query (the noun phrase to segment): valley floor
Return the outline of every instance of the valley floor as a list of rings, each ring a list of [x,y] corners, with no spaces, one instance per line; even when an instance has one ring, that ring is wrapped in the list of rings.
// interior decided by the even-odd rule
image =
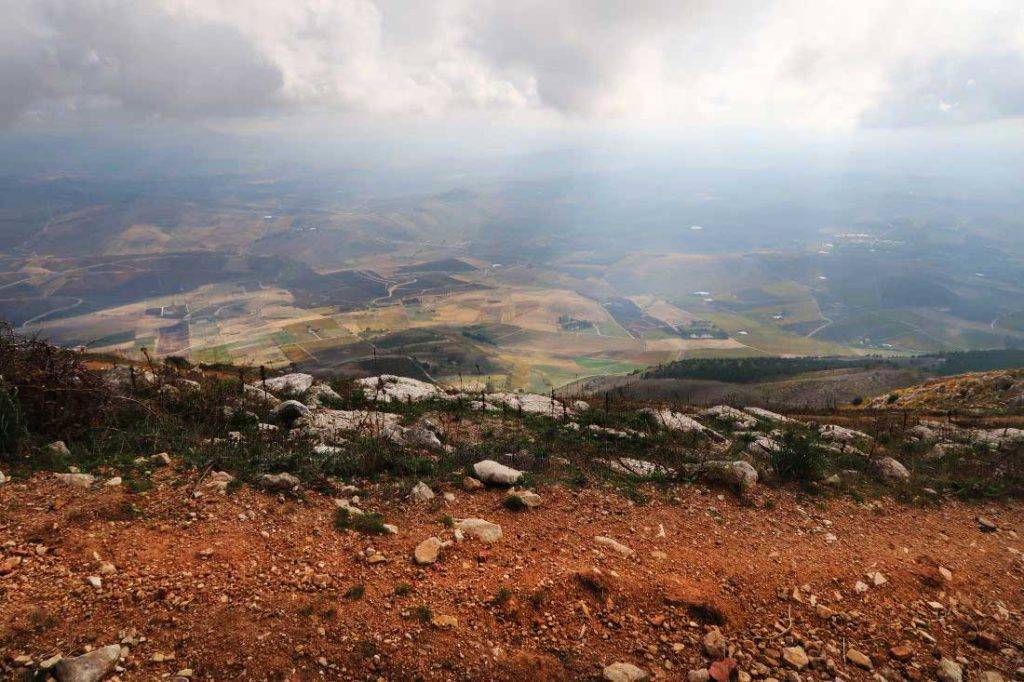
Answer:
[[[398,535],[370,536],[333,528],[334,501],[312,492],[300,500],[258,492],[245,486],[223,495],[199,485],[195,473],[168,468],[157,473],[152,490],[137,494],[115,487],[81,491],[45,474],[0,485],[0,677],[16,677],[57,653],[73,657],[92,647],[123,643],[122,680],[151,680],[191,672],[192,679],[269,679],[500,680],[601,679],[605,665],[631,662],[657,679],[687,679],[723,657],[735,659],[741,678],[812,679],[936,679],[941,659],[946,680],[961,667],[963,679],[1021,678],[1024,661],[1022,611],[1024,509],[1019,504],[967,505],[949,499],[933,507],[906,506],[886,499],[866,503],[762,488],[751,502],[699,486],[650,487],[650,501],[640,506],[610,488],[541,487],[542,506],[523,512],[508,511],[498,490],[465,491],[453,484],[430,502],[413,502],[382,488],[367,487],[361,504],[399,527]],[[411,560],[414,547],[429,536],[451,541],[450,518],[477,517],[500,524],[504,537],[489,546],[468,538],[445,547],[437,564],[420,567]],[[595,536],[611,537],[636,553],[628,558],[594,541]],[[365,559],[368,546],[388,559],[373,565]],[[983,533],[978,515],[991,520],[999,530]],[[707,634],[717,620],[726,646]]]

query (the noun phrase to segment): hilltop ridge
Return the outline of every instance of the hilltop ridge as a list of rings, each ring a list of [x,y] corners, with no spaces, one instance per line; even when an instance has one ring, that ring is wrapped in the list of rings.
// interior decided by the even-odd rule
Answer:
[[[937,420],[906,405],[800,413],[727,405],[701,408],[665,401],[583,401],[526,393],[466,393],[398,375],[323,380],[305,373],[274,374],[243,367],[198,368],[182,360],[121,366],[11,334],[0,336],[0,452],[0,670],[19,679],[316,679],[793,679],[1011,679],[1024,667],[1021,580],[1024,420],[1009,411],[962,414]],[[88,667],[97,677],[73,677]]]

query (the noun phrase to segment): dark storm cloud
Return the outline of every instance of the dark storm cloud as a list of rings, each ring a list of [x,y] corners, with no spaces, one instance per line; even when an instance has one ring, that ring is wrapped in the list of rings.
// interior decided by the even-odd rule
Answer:
[[[73,109],[84,106],[111,106],[139,114],[192,118],[222,115],[252,115],[275,105],[282,82],[280,70],[263,56],[258,47],[233,27],[181,14],[169,14],[150,3],[119,0],[52,0],[15,5],[7,15],[0,48],[0,86],[5,91],[0,116],[9,121],[43,100]]]

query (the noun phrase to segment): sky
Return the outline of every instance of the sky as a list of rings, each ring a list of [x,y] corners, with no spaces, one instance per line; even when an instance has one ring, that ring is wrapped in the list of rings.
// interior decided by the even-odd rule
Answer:
[[[809,134],[929,128],[935,132],[994,125],[1015,134],[1024,111],[1024,4],[1017,0],[553,0],[247,0],[0,0],[0,125],[9,130],[58,130],[69,133],[116,125],[185,126],[233,132],[315,129],[360,122],[380,125],[458,127],[465,121],[526,130],[655,130],[733,126],[788,129]]]

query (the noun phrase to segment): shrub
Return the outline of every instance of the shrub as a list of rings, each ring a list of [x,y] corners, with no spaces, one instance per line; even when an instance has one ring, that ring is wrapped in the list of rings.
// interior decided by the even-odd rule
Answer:
[[[354,514],[345,508],[339,508],[335,510],[333,521],[334,528],[339,531],[350,529],[365,534],[383,534],[387,533],[383,518],[380,514],[374,513]]]
[[[344,594],[345,598],[353,601],[360,600],[365,594],[365,586],[362,584],[358,584],[349,588]]]
[[[503,504],[505,508],[511,511],[523,511],[527,509],[527,505],[523,499],[517,495],[509,494],[504,499]]]
[[[788,481],[816,481],[823,477],[825,465],[824,455],[805,437],[791,432],[784,434],[780,447],[772,456],[773,466],[780,479]]]
[[[4,383],[0,383],[0,455],[7,454],[13,455],[17,453],[23,440],[27,434],[16,389],[12,386],[9,390]]]
[[[413,586],[407,583],[401,583],[395,587],[394,592],[395,596],[401,597],[403,596],[407,596],[413,592]]]

